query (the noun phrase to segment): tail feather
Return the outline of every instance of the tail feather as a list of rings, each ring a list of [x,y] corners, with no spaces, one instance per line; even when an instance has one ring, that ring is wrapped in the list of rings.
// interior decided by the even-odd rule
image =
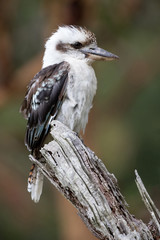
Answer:
[[[41,194],[42,194],[43,184],[43,177],[44,179],[43,175],[40,170],[38,166],[34,164],[33,164],[30,171],[28,181],[28,186],[27,191],[31,193],[31,198],[35,203],[39,202]]]

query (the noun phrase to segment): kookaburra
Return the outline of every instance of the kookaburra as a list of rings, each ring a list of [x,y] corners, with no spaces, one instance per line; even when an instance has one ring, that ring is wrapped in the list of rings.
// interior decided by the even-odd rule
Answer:
[[[96,60],[105,60],[105,61],[117,59],[119,57],[111,53],[98,47],[97,46],[96,38],[94,34],[85,28],[77,26],[62,26],[48,39],[45,45],[45,50],[42,69],[33,78],[30,83],[20,110],[25,118],[28,120],[25,139],[25,143],[27,147],[37,159],[39,156],[39,151],[43,144],[45,139],[49,132],[51,119],[55,119],[61,122],[67,126],[72,130],[78,133],[82,130],[84,131],[88,120],[88,115],[92,105],[92,101],[97,89],[97,81],[94,70],[91,65]],[[43,181],[43,177],[41,173],[35,165],[33,165],[29,179],[28,190],[31,194],[32,199],[36,202],[38,202],[42,191]]]

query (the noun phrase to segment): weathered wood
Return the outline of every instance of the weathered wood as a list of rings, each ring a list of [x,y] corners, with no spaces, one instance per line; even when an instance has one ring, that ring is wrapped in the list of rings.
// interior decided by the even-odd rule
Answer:
[[[141,196],[144,203],[147,209],[150,214],[152,219],[150,223],[149,222],[149,227],[153,234],[155,239],[160,239],[160,213],[147,191],[136,169],[135,171],[136,179],[136,183]]]
[[[101,160],[87,147],[84,144],[77,134],[69,129],[61,123],[57,121],[52,121],[52,127],[51,134],[54,140],[44,146],[41,150],[41,152],[47,163],[42,163],[32,158],[31,160],[37,164],[42,172],[49,180],[77,209],[79,215],[90,230],[98,239],[111,240],[150,240],[154,239],[150,230],[142,221],[137,219],[129,213],[126,203],[119,189],[115,176],[109,173]]]

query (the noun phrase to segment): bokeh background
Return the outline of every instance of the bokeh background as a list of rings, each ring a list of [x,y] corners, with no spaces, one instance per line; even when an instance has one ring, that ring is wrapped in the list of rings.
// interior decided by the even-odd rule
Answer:
[[[30,196],[26,189],[28,173],[31,164],[28,158],[28,153],[24,145],[24,138],[26,122],[18,112],[25,93],[27,85],[34,75],[40,70],[44,48],[44,43],[57,26],[63,24],[75,24],[85,26],[95,33],[100,46],[120,56],[120,60],[113,62],[96,62],[94,66],[98,80],[98,90],[94,102],[94,106],[89,117],[89,121],[84,138],[85,143],[102,159],[110,172],[114,173],[118,180],[120,188],[129,206],[129,210],[137,217],[148,223],[150,217],[142,202],[135,184],[134,170],[137,169],[156,205],[160,210],[160,0],[155,0],[61,0],[1,0],[0,5],[0,135],[0,239],[4,240],[15,239],[77,240],[82,239],[95,239],[81,221],[76,211],[46,179],[44,189],[40,202],[36,204],[31,201]]]

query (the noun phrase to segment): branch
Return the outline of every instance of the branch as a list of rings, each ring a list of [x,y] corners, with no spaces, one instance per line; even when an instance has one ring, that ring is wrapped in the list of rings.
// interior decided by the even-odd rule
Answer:
[[[149,226],[149,227],[155,236],[158,236],[159,236],[159,240],[160,238],[160,213],[158,209],[156,207],[153,201],[149,195],[139,175],[138,174],[137,170],[135,170],[136,179],[136,183],[141,196],[144,203],[152,218],[152,220]],[[155,239],[158,239],[158,237],[157,238],[155,237]]]
[[[43,173],[48,179],[77,209],[79,215],[91,232],[99,239],[108,240],[150,240],[155,239],[147,226],[142,221],[137,219],[129,213],[126,203],[119,189],[115,176],[109,173],[101,160],[87,147],[84,144],[77,134],[69,129],[61,123],[57,121],[52,121],[52,125],[51,134],[54,140],[42,148],[41,152],[47,163],[40,162],[32,158],[31,160],[35,162]]]

